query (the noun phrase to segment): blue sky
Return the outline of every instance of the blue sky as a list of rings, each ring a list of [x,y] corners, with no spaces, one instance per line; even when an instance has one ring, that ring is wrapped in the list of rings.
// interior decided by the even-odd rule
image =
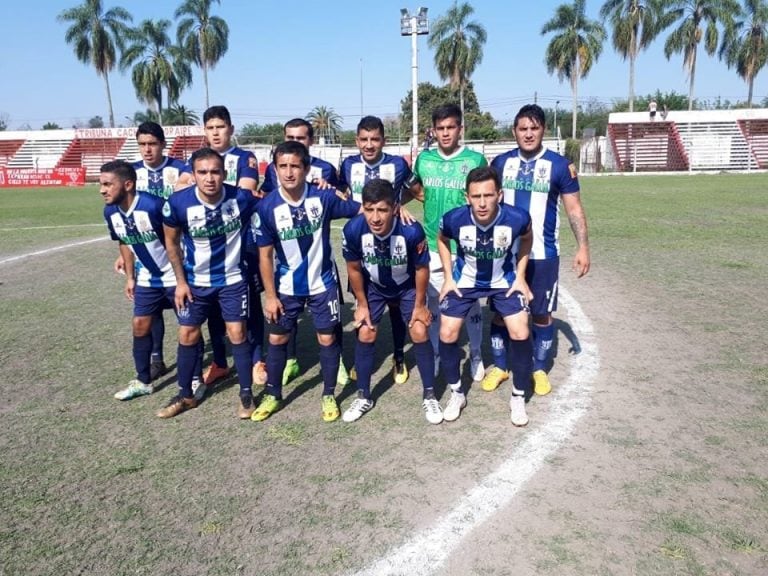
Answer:
[[[417,9],[400,1],[223,0],[213,11],[227,20],[230,27],[230,51],[209,76],[211,103],[228,105],[235,124],[280,122],[305,114],[317,105],[330,106],[344,118],[346,128],[354,127],[362,112],[384,117],[396,115],[411,83],[410,39],[399,35],[399,8]],[[0,21],[0,79],[0,113],[10,117],[10,130],[27,124],[36,129],[49,120],[66,127],[96,115],[108,118],[104,85],[93,69],[80,63],[64,40],[65,26],[55,20],[62,10],[78,4],[78,0],[30,0],[16,3]],[[521,105],[535,99],[545,107],[571,108],[570,87],[547,74],[543,59],[548,38],[540,35],[542,24],[552,16],[560,0],[519,1],[471,0],[477,18],[489,32],[483,61],[473,78],[481,107],[500,121],[509,121]],[[663,37],[637,59],[636,93],[645,94],[659,90],[687,94],[687,82],[680,55],[667,61],[663,54]],[[594,98],[607,103],[628,96],[628,67],[607,42],[600,58],[588,77],[580,82],[579,100]],[[718,60],[700,52],[694,95],[700,99],[746,100],[747,84]],[[122,124],[138,110],[146,108],[136,98],[129,76],[116,70],[110,75],[116,122]],[[180,0],[103,0],[106,7],[121,5],[133,13],[135,23],[147,18],[172,18]],[[433,56],[423,35],[419,40],[419,80],[440,83],[432,64]],[[201,73],[195,70],[194,85],[183,94],[179,102],[199,112],[205,107]],[[452,0],[424,0],[431,20],[444,13]],[[754,101],[758,104],[768,93],[768,71],[763,71],[756,79]],[[587,0],[587,13],[595,19],[602,0]]]

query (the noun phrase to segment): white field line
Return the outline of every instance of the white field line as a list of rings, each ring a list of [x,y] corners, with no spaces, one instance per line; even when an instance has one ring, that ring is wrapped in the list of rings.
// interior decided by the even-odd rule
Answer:
[[[59,251],[92,243],[109,239],[108,235],[103,237],[71,243],[50,248],[20,255],[0,260],[0,265],[23,260],[30,257],[44,255]]]
[[[28,231],[31,230],[56,229],[74,228],[91,227],[99,227],[104,226],[104,223],[97,223],[93,224],[65,225],[36,226],[30,227],[0,228],[0,232]]]
[[[581,352],[570,357],[570,374],[566,383],[557,386],[552,396],[537,402],[548,402],[550,417],[545,421],[535,423],[533,428],[513,430],[511,423],[506,423],[510,433],[523,435],[524,439],[505,462],[462,497],[454,508],[432,526],[418,533],[371,565],[359,572],[354,576],[425,576],[438,573],[449,556],[456,551],[461,540],[498,511],[510,504],[513,498],[542,465],[569,437],[576,423],[585,413],[591,401],[592,384],[599,370],[599,354],[593,327],[578,303],[567,291],[560,287],[560,301],[567,310],[570,324],[579,341]]]

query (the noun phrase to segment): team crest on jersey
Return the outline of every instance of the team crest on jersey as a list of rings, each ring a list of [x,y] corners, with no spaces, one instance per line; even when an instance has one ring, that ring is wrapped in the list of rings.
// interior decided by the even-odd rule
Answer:
[[[168,217],[172,216],[171,215],[171,209],[170,204],[166,201],[163,206],[162,211],[163,216]]]
[[[224,212],[228,218],[229,219],[236,217],[236,211],[233,203],[229,202],[224,209]]]
[[[568,165],[569,172],[572,178],[576,179],[578,175],[577,170],[574,164],[572,163]]]
[[[258,162],[256,158],[254,157],[249,157],[248,160],[248,166],[251,168],[257,169],[258,167]]]
[[[136,231],[136,225],[132,217],[130,217],[125,219],[125,227],[132,233],[135,229]]]
[[[537,171],[537,175],[536,175],[538,179],[546,179],[548,176],[548,167],[544,165],[538,167]]]
[[[394,247],[393,252],[395,256],[402,257],[405,253],[405,249],[403,245],[399,243],[397,243]]]
[[[460,168],[461,173],[464,175],[468,174],[471,169],[471,168],[468,163],[465,162],[464,164],[463,162]]]
[[[486,246],[492,243],[494,241],[487,235],[481,234],[477,239],[477,243],[483,246]]]
[[[509,246],[509,239],[506,233],[501,232],[503,233],[498,234],[498,235],[495,240],[496,245],[500,248],[505,249]]]
[[[321,212],[321,211],[320,207],[314,204],[309,207],[309,209],[310,215],[315,219],[316,219],[320,216]]]
[[[151,184],[159,184],[162,180],[162,174],[157,172],[149,172],[148,175],[148,179]]]
[[[295,221],[299,221],[303,220],[306,214],[306,212],[302,209],[304,208],[299,207],[292,211],[292,216]]]
[[[152,225],[149,218],[148,214],[142,212],[134,215],[136,226],[139,232],[147,232],[152,230]]]

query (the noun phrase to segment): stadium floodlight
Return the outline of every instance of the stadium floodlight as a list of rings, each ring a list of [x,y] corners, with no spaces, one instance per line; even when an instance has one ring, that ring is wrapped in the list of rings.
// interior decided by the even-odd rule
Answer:
[[[426,35],[429,33],[428,8],[424,7],[419,7],[417,13],[411,14],[408,9],[404,8],[400,10],[401,15],[400,20],[400,28],[402,36],[411,36],[411,58],[412,80],[412,135],[411,146],[412,160],[416,160],[413,156],[414,151],[418,148],[419,137],[418,116],[418,45],[417,41],[419,35]]]

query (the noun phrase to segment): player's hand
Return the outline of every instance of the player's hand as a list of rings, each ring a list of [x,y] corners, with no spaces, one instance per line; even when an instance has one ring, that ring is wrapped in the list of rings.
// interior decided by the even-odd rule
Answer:
[[[134,278],[127,278],[124,290],[124,292],[128,300],[133,301],[135,296],[135,285],[136,283]]]
[[[459,297],[463,297],[454,280],[450,277],[445,280],[442,288],[439,295],[439,300],[441,303],[448,293],[453,292]]]
[[[591,263],[589,251],[587,247],[580,247],[574,257],[572,268],[574,272],[576,272],[578,278],[585,276],[589,272]]]
[[[266,320],[271,323],[276,323],[284,312],[284,308],[278,297],[266,297],[264,305],[264,315]]]
[[[533,294],[530,288],[525,280],[521,278],[516,278],[512,285],[506,293],[506,297],[508,298],[515,292],[521,293],[524,299],[526,304],[533,300]]]
[[[425,306],[416,306],[413,310],[412,315],[408,327],[412,328],[416,322],[422,322],[426,327],[430,326],[432,319],[432,315],[429,309]]]
[[[407,225],[412,225],[416,220],[412,213],[404,206],[400,205],[399,210],[400,219]]]
[[[115,273],[124,275],[126,274],[125,267],[125,261],[121,253],[114,262],[113,269]]]
[[[319,188],[319,189],[324,190],[333,188],[333,186],[327,181],[323,178],[321,177],[314,180],[313,180],[312,184]]]
[[[175,291],[174,304],[175,302],[176,309],[179,313],[187,307],[188,303],[193,302],[193,297],[189,285],[185,283],[181,284],[177,284]]]
[[[359,302],[354,312],[354,323],[355,329],[359,329],[364,326],[373,331],[377,330],[372,322],[370,316],[369,310],[367,306],[362,306]]]

